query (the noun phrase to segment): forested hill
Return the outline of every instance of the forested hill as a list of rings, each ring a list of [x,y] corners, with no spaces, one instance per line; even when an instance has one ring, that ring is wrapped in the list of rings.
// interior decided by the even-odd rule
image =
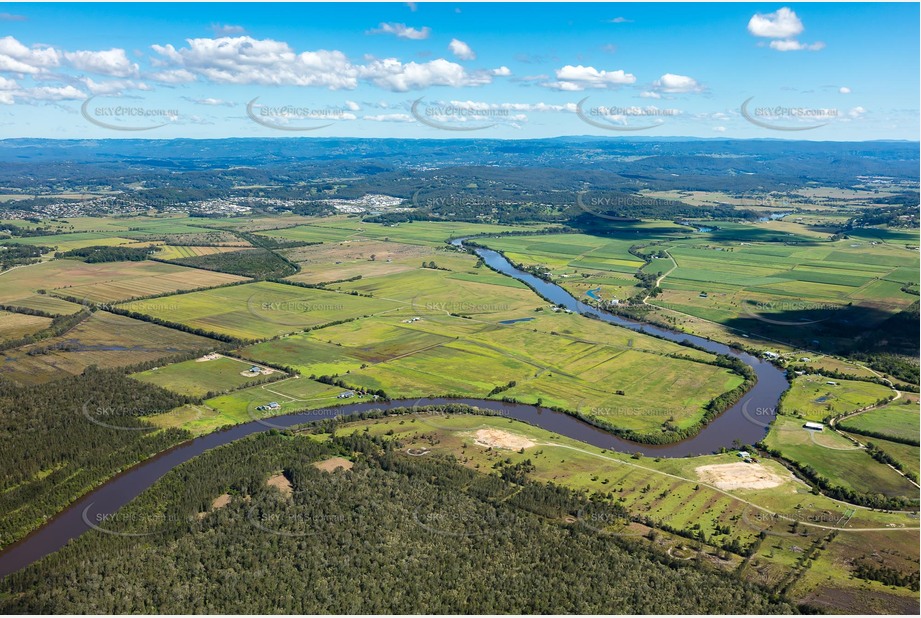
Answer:
[[[642,549],[563,519],[589,506],[581,494],[525,481],[512,466],[492,475],[479,474],[447,460],[410,457],[361,435],[320,444],[304,435],[263,434],[208,453],[180,467],[130,505],[112,525],[116,531],[154,532],[138,538],[93,532],[40,564],[5,580],[0,589],[0,612],[21,613],[598,613],[606,614],[791,613],[796,609],[749,584],[689,562],[654,557]],[[357,459],[352,471],[320,472],[310,463],[338,453]],[[293,496],[266,485],[267,477],[280,470],[293,485]],[[229,505],[213,509],[212,500],[227,491],[232,496]]]

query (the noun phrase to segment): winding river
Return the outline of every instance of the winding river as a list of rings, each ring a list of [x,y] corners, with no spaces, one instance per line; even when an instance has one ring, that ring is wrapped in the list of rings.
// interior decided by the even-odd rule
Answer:
[[[754,369],[758,377],[757,384],[734,406],[715,419],[695,436],[674,444],[655,446],[635,443],[614,436],[567,414],[525,404],[510,404],[494,400],[436,398],[400,401],[356,403],[326,409],[294,413],[246,423],[196,438],[167,450],[124,471],[83,497],[25,538],[0,552],[0,577],[13,573],[62,548],[71,540],[94,528],[94,522],[104,521],[175,467],[206,451],[257,433],[368,410],[453,403],[464,404],[497,411],[502,415],[599,447],[624,452],[641,452],[654,456],[678,457],[712,453],[721,447],[731,448],[736,441],[750,444],[759,441],[766,433],[781,395],[788,386],[782,371],[766,361],[701,337],[679,333],[614,316],[580,302],[560,287],[514,268],[499,252],[482,248],[473,249],[492,269],[522,281],[551,302],[615,325],[677,342],[688,342],[712,352],[737,357]],[[437,424],[438,416],[424,421]],[[458,239],[453,244],[461,246],[464,239]]]

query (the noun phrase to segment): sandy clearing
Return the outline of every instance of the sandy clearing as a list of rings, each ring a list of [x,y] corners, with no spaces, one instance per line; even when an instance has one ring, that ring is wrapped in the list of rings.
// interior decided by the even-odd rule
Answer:
[[[329,472],[333,472],[339,469],[350,470],[354,466],[353,462],[341,457],[333,457],[328,459],[314,463],[313,466],[322,471]]]
[[[535,442],[523,436],[499,429],[479,429],[474,435],[476,444],[487,447],[514,450],[518,450],[535,446]]]
[[[729,464],[716,464],[697,467],[695,471],[699,479],[724,490],[745,489],[764,489],[776,487],[787,482],[789,480],[779,475],[760,464],[754,463],[737,462]]]
[[[226,506],[231,502],[231,498],[230,494],[225,493],[218,497],[213,501],[211,506],[212,510],[218,509],[222,508]]]
[[[205,362],[219,359],[222,355],[215,353],[211,353],[196,359],[195,358],[196,362]]]
[[[286,497],[290,497],[293,493],[293,486],[284,474],[279,473],[270,477],[266,482],[267,485],[276,488]]]

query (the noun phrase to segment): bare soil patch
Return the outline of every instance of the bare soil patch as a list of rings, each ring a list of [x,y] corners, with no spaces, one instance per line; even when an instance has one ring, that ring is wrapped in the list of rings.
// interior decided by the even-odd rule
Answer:
[[[325,472],[333,472],[339,469],[350,470],[354,466],[353,462],[341,457],[333,457],[328,459],[314,463],[313,465],[318,469]]]
[[[518,450],[535,446],[534,442],[523,436],[506,431],[497,429],[481,429],[476,431],[474,435],[475,443],[481,446],[511,450]]]
[[[776,487],[789,481],[761,464],[753,463],[738,462],[729,464],[717,464],[697,467],[695,471],[701,480],[724,490],[745,489],[764,489]]]
[[[215,353],[211,353],[196,359],[196,362],[205,362],[219,359],[222,355]]]
[[[218,497],[213,501],[211,506],[212,510],[219,509],[227,506],[231,502],[231,498],[230,494],[225,493]]]
[[[293,493],[293,487],[288,478],[284,476],[285,475],[280,473],[270,477],[266,483],[269,486],[277,488],[285,497],[290,497]]]

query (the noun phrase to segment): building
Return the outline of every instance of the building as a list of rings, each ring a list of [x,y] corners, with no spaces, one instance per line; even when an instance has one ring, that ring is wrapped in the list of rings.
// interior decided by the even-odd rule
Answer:
[[[257,366],[253,365],[249,370],[249,372],[253,373],[257,373],[261,372],[261,368]]]
[[[350,398],[354,396],[354,392],[352,391],[344,391],[336,397],[342,399],[346,398]]]
[[[740,451],[736,454],[741,458],[746,459],[750,458],[750,453],[746,451]]]
[[[820,423],[812,422],[807,422],[804,424],[804,428],[820,431],[824,429],[824,425]]]

